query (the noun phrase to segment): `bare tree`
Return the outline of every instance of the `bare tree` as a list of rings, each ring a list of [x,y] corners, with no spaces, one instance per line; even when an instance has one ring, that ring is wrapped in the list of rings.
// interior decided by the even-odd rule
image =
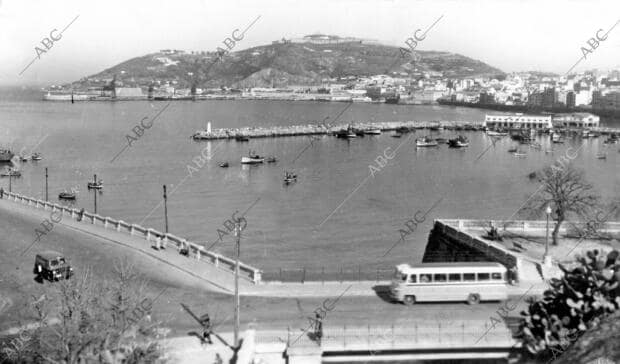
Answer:
[[[556,223],[552,235],[553,239],[552,241],[553,245],[557,245],[559,232],[563,222],[572,217],[587,218],[587,213],[599,205],[599,199],[598,195],[594,193],[592,185],[587,182],[583,172],[574,168],[571,164],[567,164],[564,168],[548,167],[542,170],[539,175],[539,180],[542,184],[541,191],[537,193],[527,201],[525,205],[519,212],[530,217],[539,218],[543,216],[548,205],[552,212],[551,216]]]
[[[57,307],[53,312],[42,308],[42,303],[36,307],[37,314],[42,320],[57,315],[60,323],[47,325],[38,330],[38,344],[35,352],[38,358],[57,363],[138,363],[155,362],[161,357],[162,353],[156,341],[158,324],[151,319],[152,302],[146,295],[146,283],[135,271],[132,265],[124,261],[116,263],[113,279],[99,281],[87,268],[69,280],[54,283],[46,296],[51,307]]]

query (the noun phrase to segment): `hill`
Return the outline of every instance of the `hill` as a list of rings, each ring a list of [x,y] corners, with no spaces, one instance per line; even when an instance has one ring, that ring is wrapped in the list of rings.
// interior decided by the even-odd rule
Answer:
[[[360,42],[352,42],[336,44],[325,44],[280,42],[275,44],[260,46],[229,53],[218,59],[217,52],[194,52],[172,51],[166,50],[125,61],[98,74],[87,77],[75,83],[74,86],[95,86],[104,79],[110,80],[115,76],[124,86],[146,86],[156,81],[176,81],[175,87],[218,87],[222,86],[237,87],[280,87],[288,85],[317,85],[330,78],[353,77],[398,73],[406,77],[422,77],[425,72],[439,72],[443,77],[452,78],[503,75],[503,72],[482,62],[454,53],[430,51],[415,51],[422,57],[415,63],[409,54],[401,51],[398,47]]]

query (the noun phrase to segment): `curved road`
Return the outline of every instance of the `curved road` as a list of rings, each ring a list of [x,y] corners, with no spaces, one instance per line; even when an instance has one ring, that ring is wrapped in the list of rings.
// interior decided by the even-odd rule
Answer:
[[[77,273],[87,268],[91,268],[95,276],[108,277],[112,275],[114,263],[117,259],[126,257],[149,282],[148,294],[151,299],[160,295],[153,305],[154,316],[164,321],[164,326],[170,328],[172,335],[184,335],[190,330],[199,329],[192,318],[184,312],[180,305],[182,301],[200,314],[208,312],[217,327],[216,331],[232,331],[233,296],[212,291],[214,287],[208,283],[145,254],[92,235],[82,233],[59,223],[26,253],[21,253],[36,239],[35,228],[41,229],[42,216],[50,213],[39,214],[16,208],[13,202],[0,199],[0,250],[0,298],[0,331],[25,323],[20,320],[21,309],[33,296],[39,297],[48,283],[36,283],[32,270],[35,255],[38,251],[50,249],[62,252],[70,258]],[[421,320],[441,323],[442,328],[457,325],[459,320],[477,320],[482,329],[486,323],[491,324],[490,315],[496,316],[501,303],[486,303],[474,306],[459,303],[439,304],[421,304],[411,307],[390,303],[378,296],[349,296],[345,294],[334,304],[333,309],[325,314],[324,324],[326,329],[344,326],[412,326]],[[290,327],[291,332],[302,332],[309,327],[308,317],[314,317],[313,311],[322,306],[324,298],[307,297],[291,298],[241,297],[241,320],[244,327],[253,322],[259,331],[271,329],[284,332]],[[525,305],[521,302],[511,313],[516,316]],[[12,301],[12,305],[2,307],[2,301]],[[347,288],[343,284],[342,291]]]

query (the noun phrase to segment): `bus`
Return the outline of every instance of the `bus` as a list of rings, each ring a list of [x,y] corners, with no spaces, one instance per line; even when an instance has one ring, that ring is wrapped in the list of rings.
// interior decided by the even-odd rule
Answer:
[[[490,262],[452,262],[448,263],[425,263],[413,265],[401,264],[397,266],[390,288],[390,297],[395,301],[410,305],[420,302],[464,301],[470,304],[476,304],[482,301],[507,300],[508,296],[507,279],[507,268],[501,264]]]

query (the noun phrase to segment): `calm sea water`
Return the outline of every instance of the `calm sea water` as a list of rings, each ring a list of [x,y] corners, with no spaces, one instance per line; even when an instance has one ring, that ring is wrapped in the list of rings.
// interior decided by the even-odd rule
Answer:
[[[231,141],[197,142],[191,140],[190,135],[211,120],[214,128],[315,123],[329,116],[333,120],[348,104],[340,103],[253,101],[172,102],[147,131],[112,162],[113,157],[127,145],[126,134],[145,117],[153,118],[167,103],[163,102],[126,102],[56,103],[39,101],[37,96],[5,93],[0,102],[0,145],[16,151],[40,151],[45,159],[21,165],[23,177],[13,180],[13,191],[42,198],[45,190],[44,168],[49,167],[49,200],[56,201],[59,192],[77,187],[79,191],[75,205],[92,211],[94,192],[87,191],[86,184],[95,173],[105,181],[105,190],[97,196],[98,213],[163,230],[162,184],[168,185],[168,208],[170,232],[209,245],[218,240],[218,232],[235,211],[246,211],[248,224],[242,238],[242,260],[274,274],[280,269],[307,268],[324,271],[389,269],[397,263],[420,261],[434,218],[510,218],[537,186],[527,178],[527,174],[552,163],[570,146],[578,148],[583,141],[576,139],[553,147],[546,136],[539,138],[543,151],[528,149],[527,158],[517,158],[506,151],[516,143],[506,138],[493,145],[483,133],[462,131],[472,142],[469,148],[457,150],[447,148],[415,149],[414,138],[430,133],[423,131],[398,139],[386,134],[347,141],[325,136],[311,143],[308,137],[263,139],[242,143]],[[431,106],[410,106],[375,104],[353,104],[340,118],[339,122],[407,120],[455,120],[478,121],[484,119],[485,110]],[[599,138],[586,140],[575,161],[604,197],[618,196],[620,183],[618,146],[608,147]],[[418,228],[386,255],[382,255],[401,238],[398,231],[418,211],[425,212],[439,201]],[[251,149],[262,155],[276,155],[278,163],[258,166],[241,166],[239,160]],[[230,235],[226,235],[212,249],[231,256],[235,245]],[[300,181],[290,186],[282,186],[283,169],[298,171]],[[386,166],[376,163],[377,156],[395,154]],[[202,154],[210,158],[202,167],[191,162]],[[596,152],[608,151],[607,161],[595,159]],[[456,132],[444,131],[433,136],[449,138]],[[218,162],[227,160],[232,165],[226,169],[218,167]],[[0,184],[7,190],[9,181],[2,177]],[[371,175],[369,165],[378,168]],[[487,153],[475,160],[489,145]],[[555,147],[553,155],[544,151]]]

